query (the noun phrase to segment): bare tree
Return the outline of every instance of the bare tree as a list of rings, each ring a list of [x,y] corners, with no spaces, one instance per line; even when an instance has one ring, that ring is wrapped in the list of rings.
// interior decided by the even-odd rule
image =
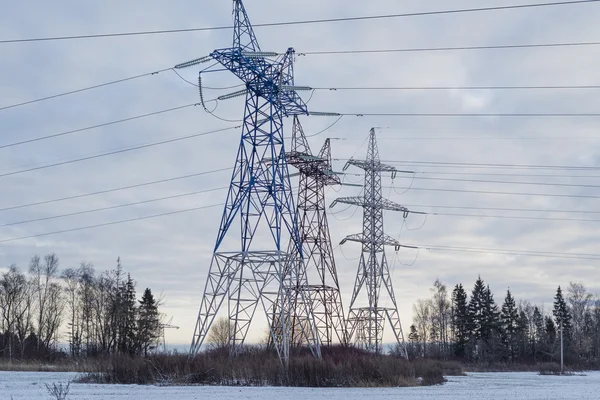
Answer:
[[[69,343],[71,356],[74,357],[80,355],[81,345],[81,333],[79,329],[80,325],[79,321],[80,309],[80,305],[78,299],[78,271],[72,268],[68,268],[62,272],[61,277],[63,279],[66,297],[66,303],[69,314],[69,320],[68,324],[69,330],[68,334],[69,338]]]
[[[449,351],[449,337],[451,314],[451,305],[448,296],[447,287],[439,279],[435,279],[434,286],[430,290],[432,293],[432,298],[430,303],[432,332],[435,332],[435,337],[438,341],[438,346],[441,354],[447,354]]]
[[[37,328],[36,332],[37,338],[37,349],[40,350],[40,347],[48,348],[55,338],[57,334],[56,330],[57,328],[56,321],[60,316],[55,314],[62,311],[62,302],[60,290],[60,286],[53,285],[58,277],[58,272],[59,260],[55,253],[44,256],[43,262],[38,255],[32,257],[29,266],[29,272],[31,276],[36,302],[37,317],[36,320]]]
[[[14,348],[13,338],[15,334],[17,323],[23,318],[24,308],[24,304],[27,300],[27,281],[24,275],[18,269],[15,265],[11,265],[6,273],[3,273],[0,279],[0,310],[3,322],[6,328],[6,333],[8,337],[8,346],[9,360],[13,360],[13,346]]]
[[[584,351],[585,321],[585,317],[591,303],[592,295],[588,293],[583,284],[570,282],[567,291],[567,301],[571,309],[571,313],[573,332],[573,338],[577,347],[577,349],[580,354]]]
[[[413,306],[413,323],[416,329],[416,332],[422,343],[421,349],[423,358],[427,353],[427,341],[431,334],[431,302],[427,300],[418,299],[416,303]]]
[[[233,327],[230,320],[226,317],[222,317],[215,320],[212,325],[206,339],[208,345],[213,348],[219,349],[227,347],[229,343],[230,331],[233,331]]]

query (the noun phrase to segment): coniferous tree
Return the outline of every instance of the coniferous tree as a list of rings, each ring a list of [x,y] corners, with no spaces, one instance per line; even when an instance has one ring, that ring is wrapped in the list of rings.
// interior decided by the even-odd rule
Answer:
[[[452,310],[453,308],[452,321],[455,344],[454,352],[457,357],[465,357],[465,352],[469,337],[469,309],[467,301],[467,294],[462,285],[463,284],[457,284],[452,293]]]
[[[546,336],[545,341],[546,339],[545,348],[547,349],[547,353],[550,357],[550,361],[553,359],[554,353],[553,353],[556,341],[556,326],[553,319],[547,315],[545,318],[545,330]]]
[[[532,333],[533,341],[533,355],[535,360],[537,356],[537,353],[541,351],[545,351],[544,347],[545,339],[545,332],[544,319],[542,314],[536,305],[533,312],[533,320],[534,332]]]
[[[515,301],[509,289],[507,292],[504,303],[502,306],[500,320],[501,320],[502,336],[502,340],[511,361],[515,360],[515,356],[517,344],[517,338],[518,322],[519,316]]]
[[[517,358],[524,358],[531,355],[530,349],[531,351],[530,330],[530,322],[524,309],[519,310],[519,316],[517,322],[516,336],[517,352]]]
[[[484,303],[482,331],[482,338],[485,345],[484,347],[485,355],[492,360],[502,351],[502,347],[501,338],[502,334],[500,322],[500,312],[494,298],[489,286],[488,284],[484,292]]]
[[[139,349],[143,352],[144,356],[147,356],[148,351],[151,347],[156,342],[159,337],[161,332],[160,319],[157,303],[150,289],[146,288],[143,294],[142,298],[139,302],[139,306],[137,326],[137,340]]]
[[[135,352],[136,332],[136,301],[135,284],[129,273],[127,279],[120,289],[121,309],[119,332],[119,352],[132,354]]]
[[[563,332],[563,337],[565,344],[569,343],[571,336],[571,318],[569,310],[563,296],[562,291],[560,286],[558,286],[554,301],[553,315],[555,319],[557,329],[557,333],[560,334],[561,327]]]
[[[485,294],[486,290],[485,285],[480,276],[475,283],[468,306],[470,333],[475,342],[475,344],[482,339],[483,339],[485,326],[484,316],[485,302]]]

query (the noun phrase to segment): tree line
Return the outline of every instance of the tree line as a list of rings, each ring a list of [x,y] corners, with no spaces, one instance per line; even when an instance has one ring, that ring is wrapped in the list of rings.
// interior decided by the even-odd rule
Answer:
[[[431,292],[431,298],[417,301],[413,308],[413,320],[408,337],[409,354],[413,357],[455,359],[471,362],[496,362],[529,363],[556,361],[560,359],[560,340],[561,330],[564,343],[565,361],[572,364],[594,366],[600,366],[600,298],[589,293],[583,284],[570,282],[564,294],[560,285],[556,290],[552,307],[548,310],[527,301],[516,301],[509,288],[501,305],[497,303],[489,286],[479,276],[469,295],[462,284],[456,284],[451,293],[443,283],[436,279]]]
[[[50,358],[68,354],[73,357],[90,357],[108,354],[146,354],[155,347],[162,331],[161,316],[158,309],[160,301],[155,298],[150,288],[146,288],[140,300],[136,300],[135,282],[130,275],[125,273],[119,258],[115,269],[97,273],[92,263],[83,262],[76,268],[59,269],[59,259],[54,253],[43,257],[35,256],[31,259],[26,273],[13,264],[0,277],[0,357],[11,360],[32,358],[39,359]],[[69,348],[60,345],[66,342]]]

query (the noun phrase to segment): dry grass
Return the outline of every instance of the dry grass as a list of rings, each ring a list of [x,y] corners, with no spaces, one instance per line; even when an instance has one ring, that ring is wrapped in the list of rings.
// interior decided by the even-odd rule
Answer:
[[[390,355],[375,355],[351,348],[334,347],[323,349],[323,357],[318,361],[305,351],[298,352],[291,358],[288,370],[283,369],[278,359],[274,353],[258,348],[246,348],[238,356],[230,358],[227,351],[214,351],[201,354],[190,361],[186,355],[154,355],[147,358],[134,358],[122,356],[113,357],[103,364],[99,364],[99,368],[83,377],[81,382],[93,382],[127,384],[154,384],[177,385],[203,384],[207,385],[282,386],[311,387],[388,387],[430,385],[444,383],[442,364],[436,361],[420,360],[409,362]]]

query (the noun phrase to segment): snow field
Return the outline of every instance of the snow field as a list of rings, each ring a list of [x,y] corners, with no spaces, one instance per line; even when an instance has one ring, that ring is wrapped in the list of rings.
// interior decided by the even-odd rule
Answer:
[[[513,400],[519,399],[528,400],[563,399],[594,400],[600,399],[600,372],[589,372],[582,376],[540,376],[535,373],[472,373],[464,377],[450,377],[445,385],[429,387],[401,388],[329,388],[325,389],[311,388],[254,387],[175,386],[171,387],[124,385],[72,384],[67,400],[114,400],[118,399],[133,400],[170,400],[214,399],[267,400],[271,399],[292,400],[363,400],[367,398],[388,400],[397,399],[410,400],[433,399],[464,400],[475,399]],[[0,372],[0,399],[29,400],[51,399],[45,388],[44,383],[61,382],[65,383],[79,375],[74,373],[33,372]]]

